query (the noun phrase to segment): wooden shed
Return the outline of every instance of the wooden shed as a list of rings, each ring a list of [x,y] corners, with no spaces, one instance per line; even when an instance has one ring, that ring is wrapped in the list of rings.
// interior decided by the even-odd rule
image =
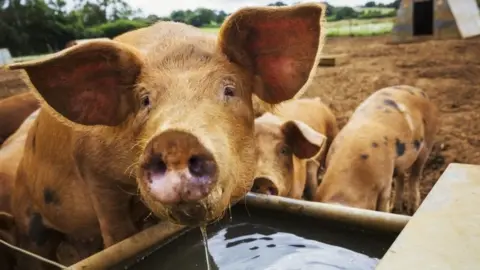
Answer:
[[[108,38],[95,38],[93,39],[85,39],[73,40],[68,42],[65,47],[66,48],[76,45],[81,44],[87,42],[96,41],[107,40],[111,40]]]
[[[396,23],[392,32],[394,43],[410,42],[421,39],[454,39],[467,38],[480,35],[480,12],[475,0],[402,0],[401,4],[397,12]]]

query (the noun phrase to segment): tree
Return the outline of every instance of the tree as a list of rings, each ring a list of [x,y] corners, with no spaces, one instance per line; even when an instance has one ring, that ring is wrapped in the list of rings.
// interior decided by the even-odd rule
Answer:
[[[184,22],[184,24],[187,20],[186,16],[186,12],[182,10],[175,10],[171,12],[170,17],[173,20],[171,21],[180,22]]]
[[[269,4],[267,5],[270,6],[286,6],[288,5],[280,1],[277,1],[277,2]]]
[[[216,16],[216,20],[215,20],[217,24],[219,24],[223,23],[223,22],[227,16],[227,14],[222,10],[218,12]]]
[[[401,0],[396,0],[391,3],[386,5],[386,7],[391,8],[395,8],[396,10],[399,9],[401,2]],[[480,1],[480,0],[476,0],[479,1]]]
[[[340,7],[336,9],[335,16],[337,20],[339,20],[355,18],[359,15],[358,14],[353,8],[349,7]]]
[[[335,10],[334,6],[330,5],[328,2],[324,2],[324,3],[326,6],[327,7],[326,12],[326,16],[328,17],[333,15],[335,11]]]
[[[199,26],[208,25],[212,22],[216,21],[217,16],[214,11],[209,9],[203,8],[197,8],[194,12],[193,18],[194,16],[198,21],[200,25],[194,25],[198,27]]]
[[[376,7],[376,3],[374,1],[370,1],[368,2],[363,6],[371,8],[372,7]]]

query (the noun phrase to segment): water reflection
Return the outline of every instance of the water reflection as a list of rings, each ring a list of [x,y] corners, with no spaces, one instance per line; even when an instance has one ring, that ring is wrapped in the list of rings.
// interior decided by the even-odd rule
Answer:
[[[346,226],[339,223],[302,216],[289,215],[279,212],[260,209],[251,209],[247,212],[244,207],[239,206],[235,208],[233,220],[226,218],[207,227],[210,266],[212,270],[299,270],[303,269],[322,270],[338,269],[355,270],[374,269],[378,262],[377,258],[381,258],[393,242],[397,235],[368,231]],[[206,255],[201,233],[199,228],[195,228],[175,238],[170,242],[162,244],[129,262],[120,264],[111,270],[129,269],[142,270],[158,269],[165,270],[203,270],[207,269]]]
[[[319,270],[340,269],[352,269],[359,270],[374,269],[378,262],[378,259],[369,257],[365,255],[343,248],[308,239],[289,233],[281,232],[277,231],[273,228],[263,225],[243,223],[222,229],[213,235],[208,241],[210,254],[217,268],[221,270],[242,270],[246,269],[253,270],[264,270],[268,269],[282,270],[305,269]]]

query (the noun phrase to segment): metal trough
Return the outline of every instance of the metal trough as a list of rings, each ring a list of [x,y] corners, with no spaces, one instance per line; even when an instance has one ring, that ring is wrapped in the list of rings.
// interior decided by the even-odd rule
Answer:
[[[339,230],[355,230],[347,233],[356,237],[346,237],[348,243],[352,239],[352,243],[346,244],[357,249],[362,249],[362,245],[370,245],[369,256],[381,258],[410,219],[408,216],[386,213],[313,202],[296,200],[274,196],[268,196],[249,193],[246,197],[245,202],[241,202],[232,208],[231,213],[234,221],[248,222],[255,220],[261,223],[263,219],[275,220],[279,226],[285,223],[298,222],[299,226],[295,225],[281,229],[287,232],[298,229],[300,234],[309,231],[307,238],[315,238],[315,233],[325,231],[321,237],[334,241]],[[170,269],[166,267],[147,267],[149,258],[158,256],[173,248],[168,248],[178,242],[190,246],[202,241],[199,228],[188,228],[170,224],[162,223],[145,230],[119,243],[69,267],[69,269]],[[209,235],[223,225],[227,226],[232,222],[228,214],[220,223],[208,226]],[[144,264],[141,268],[136,267],[140,263]],[[334,228],[335,233],[327,233]],[[169,258],[173,255],[165,255]],[[197,269],[207,269],[201,267]]]

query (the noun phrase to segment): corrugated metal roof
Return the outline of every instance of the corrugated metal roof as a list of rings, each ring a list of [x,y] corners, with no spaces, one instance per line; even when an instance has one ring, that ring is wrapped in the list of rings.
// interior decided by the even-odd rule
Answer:
[[[480,35],[480,11],[475,0],[447,0],[450,8],[455,19],[462,38],[466,38],[475,36]]]

